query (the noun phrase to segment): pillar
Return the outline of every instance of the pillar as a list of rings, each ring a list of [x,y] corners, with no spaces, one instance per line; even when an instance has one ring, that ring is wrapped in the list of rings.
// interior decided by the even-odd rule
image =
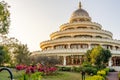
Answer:
[[[63,56],[63,66],[66,66],[66,56]]]
[[[109,67],[113,66],[112,65],[112,58],[110,58],[108,64]]]
[[[71,59],[71,63],[73,66],[74,62],[74,58],[72,54]]]
[[[88,44],[88,49],[91,49],[91,44]]]
[[[68,49],[70,49],[70,44],[68,44]]]

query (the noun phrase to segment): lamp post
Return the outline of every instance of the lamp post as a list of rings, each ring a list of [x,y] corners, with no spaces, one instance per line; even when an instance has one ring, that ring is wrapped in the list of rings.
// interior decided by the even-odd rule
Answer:
[[[81,73],[82,77],[82,80],[85,80],[85,71],[83,69]]]
[[[0,72],[4,70],[7,70],[8,71],[10,75],[10,79],[13,80],[14,80],[13,77],[13,75],[10,69],[3,67],[5,68],[1,68],[0,71]]]

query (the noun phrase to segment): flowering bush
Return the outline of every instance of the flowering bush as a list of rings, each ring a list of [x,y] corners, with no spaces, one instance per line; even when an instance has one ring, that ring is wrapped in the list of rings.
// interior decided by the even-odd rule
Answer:
[[[26,69],[26,74],[35,73],[36,71],[36,66],[28,66]]]
[[[27,66],[22,64],[16,66],[16,70],[23,70],[27,68]]]
[[[86,78],[86,80],[105,80],[105,78],[99,75],[96,75]]]
[[[41,72],[45,75],[48,75],[54,73],[57,69],[58,68],[54,67],[43,66],[40,64],[36,66],[31,66],[21,65],[17,65],[16,68],[18,70],[25,70],[25,73],[28,74],[34,73],[37,72]]]
[[[55,67],[47,67],[46,66],[38,68],[39,73],[40,72],[43,72],[44,75],[48,75],[51,74],[57,70],[57,68]]]
[[[101,70],[96,73],[99,75],[105,77],[106,76],[106,72],[103,70]]]

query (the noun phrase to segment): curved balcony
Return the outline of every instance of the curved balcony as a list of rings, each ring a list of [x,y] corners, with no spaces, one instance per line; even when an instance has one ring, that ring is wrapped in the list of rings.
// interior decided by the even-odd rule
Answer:
[[[40,46],[41,48],[46,46],[50,46],[63,43],[64,45],[64,43],[68,44],[75,43],[94,43],[103,44],[101,43],[106,44],[110,44],[119,45],[120,47],[120,41],[119,40],[107,39],[91,38],[65,38],[67,39],[63,39],[51,40],[45,41],[41,43],[40,42]]]
[[[71,26],[77,26],[82,25],[91,26],[101,29],[103,27],[101,25],[95,22],[75,22],[73,23],[66,23],[60,26],[60,30],[61,30],[68,27],[69,28]]]
[[[112,38],[112,34],[113,35],[111,32],[103,30],[99,30],[85,29],[76,29],[72,30],[60,31],[59,31],[52,33],[50,36],[52,40],[58,38],[59,37],[66,36],[64,35],[68,36],[69,35],[70,37],[72,32],[72,35],[78,34],[82,34],[80,33],[85,34],[83,33],[88,34],[92,34],[90,35],[94,34],[92,35],[98,35],[105,36],[111,38]]]
[[[54,55],[63,55],[61,54],[68,55],[84,55],[88,49],[53,49],[49,50],[42,51],[39,53],[45,55],[48,54],[51,55],[49,54]],[[120,55],[120,50],[110,50],[113,56],[114,55]]]
[[[52,50],[48,50],[42,51],[39,53],[44,55],[48,54],[51,55],[49,54],[54,55],[64,55],[62,54],[67,55],[84,55],[84,53],[85,53],[87,49],[80,49],[82,50],[78,49],[56,49]]]

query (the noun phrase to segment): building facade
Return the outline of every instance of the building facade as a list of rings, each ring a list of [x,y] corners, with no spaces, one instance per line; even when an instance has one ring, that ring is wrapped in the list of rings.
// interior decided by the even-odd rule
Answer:
[[[68,23],[63,24],[60,26],[60,30],[52,33],[50,36],[50,40],[44,41],[40,43],[40,46],[42,50],[39,52],[34,53],[33,55],[39,55],[52,56],[56,56],[60,59],[61,63],[59,64],[64,66],[71,65],[78,65],[82,64],[84,54],[85,54],[87,50],[92,49],[94,47],[99,45],[106,49],[109,49],[111,51],[112,55],[112,56],[109,61],[109,66],[120,66],[120,40],[115,40],[112,38],[113,34],[109,31],[105,30],[103,30],[101,25],[95,22],[92,22],[92,18],[91,18],[86,10],[82,9],[81,4],[80,2],[79,7],[79,8],[73,12]]]

